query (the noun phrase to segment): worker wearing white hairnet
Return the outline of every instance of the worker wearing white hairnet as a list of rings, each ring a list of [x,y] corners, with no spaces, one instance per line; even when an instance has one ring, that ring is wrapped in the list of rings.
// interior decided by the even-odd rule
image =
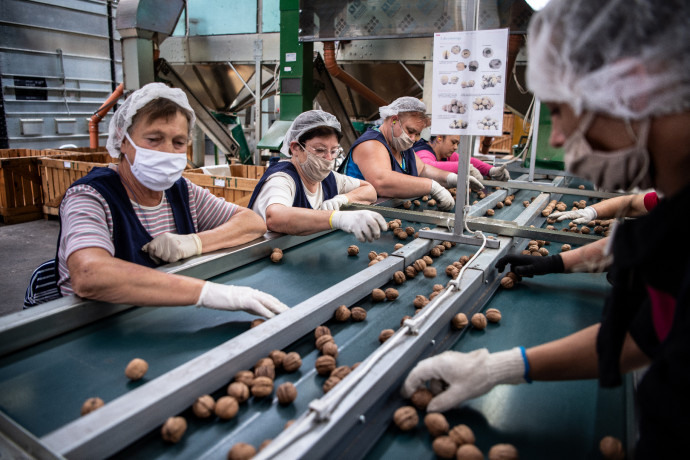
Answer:
[[[216,197],[181,176],[187,162],[187,145],[194,119],[194,114],[183,91],[153,82],[132,93],[118,109],[111,120],[107,148],[112,156],[120,159],[119,164],[94,169],[68,189],[60,207],[61,227],[56,264],[59,278],[56,288],[61,295],[75,294],[81,297],[109,302],[150,306],[196,305],[223,310],[241,310],[267,318],[288,308],[271,295],[246,287],[224,285],[167,273],[153,269],[163,262],[173,262],[196,255],[245,243],[263,235],[266,230],[265,224],[255,213]]]
[[[351,203],[371,204],[376,200],[376,191],[368,182],[343,175],[333,171],[335,160],[342,151],[339,142],[342,136],[340,124],[332,114],[319,110],[311,110],[298,115],[286,133],[281,151],[291,158],[272,162],[255,188],[248,206],[265,219],[269,230],[289,234],[305,235],[331,229],[339,229],[353,234],[361,241],[371,241],[380,237],[380,232],[388,227],[380,214],[367,210],[347,211],[347,205]]]
[[[604,387],[619,385],[623,374],[648,365],[637,387],[637,404],[639,411],[639,437],[633,458],[642,459],[680,458],[687,449],[685,440],[690,424],[690,248],[682,242],[674,243],[690,223],[690,72],[690,3],[686,0],[608,0],[553,0],[532,19],[528,32],[528,86],[549,106],[552,120],[551,145],[565,147],[567,168],[605,189],[653,186],[662,197],[649,214],[620,224],[612,237],[612,290],[607,299],[601,322],[557,341],[527,349],[521,347],[496,353],[480,350],[470,353],[446,352],[419,363],[404,383],[404,393],[408,395],[430,378],[442,379],[450,386],[429,402],[428,411],[443,411],[486,392],[498,384],[513,384],[538,380],[557,380],[597,378]]]
[[[419,159],[411,149],[415,141],[419,139],[422,131],[428,124],[425,104],[414,97],[402,97],[379,109],[383,123],[378,128],[370,128],[354,142],[339,170],[349,176],[370,181],[379,196],[397,198],[411,198],[430,194],[438,203],[438,208],[442,210],[451,210],[455,203],[453,197],[445,187],[456,187],[458,179],[457,174],[442,170],[426,164]]]

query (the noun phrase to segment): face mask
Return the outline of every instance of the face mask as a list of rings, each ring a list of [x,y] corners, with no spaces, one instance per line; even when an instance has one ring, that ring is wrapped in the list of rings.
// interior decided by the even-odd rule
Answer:
[[[133,175],[139,182],[150,190],[159,191],[163,191],[169,188],[180,178],[187,163],[187,155],[184,153],[170,153],[147,149],[139,147],[133,142],[130,136],[126,132],[125,136],[135,149],[136,153],[135,160],[133,164],[127,159]]]
[[[585,115],[577,129],[567,139],[564,146],[566,154],[565,159],[566,170],[591,182],[604,190],[611,191],[622,189],[627,191],[638,185],[641,189],[652,188],[652,182],[649,173],[649,154],[647,150],[647,145],[650,122],[648,118],[641,122],[636,141],[633,146],[613,151],[595,151],[586,139],[586,135],[596,115],[590,112]]]
[[[415,141],[409,137],[401,125],[401,130],[402,132],[400,136],[395,136],[393,127],[391,127],[391,137],[392,135],[391,145],[395,150],[401,153],[406,150],[412,147]],[[395,124],[395,122],[392,123]]]
[[[327,160],[317,155],[310,153],[305,146],[301,146],[303,150],[307,155],[305,162],[299,162],[300,167],[306,178],[314,182],[320,182],[324,180],[332,170],[335,162],[334,160]]]

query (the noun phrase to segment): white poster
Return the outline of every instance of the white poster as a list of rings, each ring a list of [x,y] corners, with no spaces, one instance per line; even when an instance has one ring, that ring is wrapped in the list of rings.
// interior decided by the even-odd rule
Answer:
[[[476,31],[440,33],[434,34],[432,108],[433,106],[431,131],[433,135],[462,135],[501,136],[505,93],[508,28]]]

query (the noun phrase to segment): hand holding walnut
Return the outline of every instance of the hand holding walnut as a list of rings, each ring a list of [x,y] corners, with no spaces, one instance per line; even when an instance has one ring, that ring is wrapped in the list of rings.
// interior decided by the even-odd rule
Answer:
[[[576,224],[584,224],[596,219],[598,215],[595,209],[590,206],[588,206],[583,209],[574,210],[574,211],[555,212],[549,215],[550,218],[557,218],[558,222],[568,219],[572,220]]]

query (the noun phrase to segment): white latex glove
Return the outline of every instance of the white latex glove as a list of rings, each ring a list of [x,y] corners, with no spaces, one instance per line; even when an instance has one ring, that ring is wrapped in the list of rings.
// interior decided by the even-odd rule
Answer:
[[[437,202],[438,208],[442,210],[447,210],[452,209],[455,204],[455,201],[449,191],[437,182],[433,180],[432,181],[431,189],[430,193]]]
[[[346,232],[354,234],[359,241],[372,241],[379,238],[382,231],[388,230],[387,224],[384,218],[379,214],[373,211],[363,210],[355,211],[335,211],[331,217],[331,224],[332,228],[340,229]]]
[[[566,219],[572,219],[574,224],[584,224],[591,221],[596,219],[598,215],[595,209],[590,206],[588,206],[583,209],[561,212],[555,212],[549,215],[550,218],[557,218],[558,221],[562,221]]]
[[[180,235],[172,233],[165,233],[156,237],[151,241],[143,246],[142,250],[148,253],[151,258],[158,263],[161,261],[168,262],[175,262],[182,259],[201,254],[202,252],[202,244],[200,239],[197,234]]]
[[[422,361],[411,371],[403,385],[402,393],[403,397],[408,398],[418,389],[424,387],[427,380],[438,379],[443,381],[449,386],[432,399],[427,408],[427,412],[442,412],[452,408],[467,400],[480,396],[499,384],[513,384],[524,383],[525,366],[520,348],[514,348],[510,350],[496,353],[489,353],[487,349],[481,349],[468,353],[448,351]]]
[[[324,210],[328,210],[335,211],[339,210],[342,206],[346,206],[349,202],[349,200],[345,194],[339,194],[329,200],[323,201],[319,209]]]
[[[489,171],[489,175],[493,180],[500,181],[506,181],[510,180],[510,175],[505,166],[494,166]]]
[[[447,177],[446,178],[446,186],[449,187],[456,187],[457,185],[457,181],[458,177],[457,174],[453,173],[449,173]]]
[[[204,285],[196,305],[218,310],[237,311],[241,310],[256,315],[270,318],[289,309],[287,306],[274,297],[261,291],[248,287],[241,286],[225,285],[207,281]]]

